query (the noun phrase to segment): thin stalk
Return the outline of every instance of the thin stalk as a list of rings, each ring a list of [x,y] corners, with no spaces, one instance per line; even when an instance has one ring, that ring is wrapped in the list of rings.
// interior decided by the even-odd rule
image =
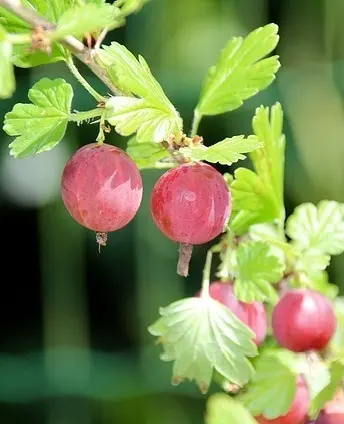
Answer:
[[[104,101],[104,97],[97,92],[84,78],[80,73],[74,63],[74,62],[71,55],[68,60],[66,62],[67,66],[71,72],[83,87],[88,91],[91,96],[95,98],[98,102]]]
[[[209,297],[209,286],[210,282],[211,272],[212,259],[213,253],[211,249],[209,249],[207,253],[205,264],[203,271],[202,289],[202,293],[201,296],[204,297]]]
[[[179,250],[179,258],[177,266],[177,274],[184,277],[187,277],[189,272],[189,265],[191,258],[193,249],[193,245],[191,244],[180,243]]]
[[[28,34],[8,34],[8,40],[13,44],[29,44],[32,42],[32,38],[31,34],[27,33]]]
[[[104,109],[102,108],[98,108],[87,111],[77,112],[69,115],[68,120],[72,122],[76,122],[79,123],[83,121],[98,117],[101,117],[104,113]]]
[[[197,109],[195,109],[194,114],[192,125],[191,133],[191,137],[195,137],[197,134],[199,125],[202,118],[202,114],[199,113]]]

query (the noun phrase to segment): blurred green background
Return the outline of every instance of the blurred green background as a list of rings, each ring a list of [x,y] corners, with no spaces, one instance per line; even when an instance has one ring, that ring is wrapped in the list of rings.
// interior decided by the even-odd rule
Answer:
[[[145,328],[157,318],[158,307],[192,294],[199,289],[207,245],[195,248],[190,277],[184,280],[176,275],[177,246],[161,235],[150,218],[149,203],[150,192],[161,171],[143,171],[145,197],[137,217],[125,229],[110,235],[108,245],[99,256],[93,233],[81,228],[70,218],[61,201],[59,187],[62,170],[70,155],[80,146],[94,141],[98,128],[88,125],[77,127],[71,124],[63,141],[53,150],[28,159],[14,159],[8,155],[9,138],[1,132],[0,181],[0,210],[2,226],[2,261],[0,308],[0,423],[51,424],[131,423],[140,424],[194,424],[203,422],[205,399],[192,384],[185,383],[176,389],[170,385],[171,365],[158,361],[159,350]],[[232,135],[251,133],[251,120],[256,106],[281,102],[285,112],[285,132],[287,137],[286,180],[286,205],[288,215],[297,204],[307,201],[317,202],[326,198],[344,202],[344,104],[344,1],[337,0],[153,0],[137,15],[129,17],[125,27],[110,34],[105,42],[117,40],[146,58],[153,72],[184,118],[188,130],[206,69],[215,62],[220,50],[231,36],[244,35],[259,26],[273,21],[280,26],[281,40],[277,50],[282,64],[275,83],[236,111],[217,117],[204,118],[199,131],[208,145]],[[12,100],[0,102],[1,117],[17,102],[26,102],[28,89],[43,76],[66,78],[76,90],[73,106],[77,111],[94,108],[93,100],[68,73],[63,63],[31,70],[17,69],[17,91]],[[340,257],[331,263],[331,280],[342,288],[344,284],[344,262]],[[78,68],[99,91],[104,92],[104,87],[79,63]],[[124,148],[126,140],[111,133],[107,141]],[[234,170],[218,167],[221,172]]]

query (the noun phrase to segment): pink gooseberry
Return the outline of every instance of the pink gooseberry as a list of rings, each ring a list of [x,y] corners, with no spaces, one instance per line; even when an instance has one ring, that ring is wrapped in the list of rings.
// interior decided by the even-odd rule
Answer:
[[[106,144],[91,143],[77,150],[65,166],[62,177],[61,188],[62,199],[71,216],[80,224],[104,236],[105,240],[100,237],[96,239],[101,244],[105,244],[107,232],[118,230],[128,224],[135,216],[139,208],[142,198],[142,180],[139,170],[131,158],[118,147]]]

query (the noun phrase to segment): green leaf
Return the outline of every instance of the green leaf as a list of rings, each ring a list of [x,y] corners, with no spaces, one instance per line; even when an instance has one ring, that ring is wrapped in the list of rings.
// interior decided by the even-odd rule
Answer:
[[[175,135],[178,140],[181,136],[182,130],[182,121],[178,113],[166,96],[158,82],[154,78],[146,62],[140,55],[138,61],[132,53],[123,46],[118,43],[112,43],[111,46],[105,46],[99,52],[97,59],[101,66],[105,68],[115,85],[128,95],[128,97],[113,97],[109,99],[106,105],[108,112],[107,118],[110,124],[115,125],[120,134],[131,135],[138,130],[137,138],[138,142],[160,142],[167,139],[171,134]],[[130,95],[134,95],[141,98],[130,97]]]
[[[307,276],[307,287],[311,288],[314,290],[318,291],[330,299],[334,300],[338,294],[339,290],[338,286],[329,282],[328,275],[326,271],[320,271],[309,276]],[[304,278],[301,282],[297,276],[291,279],[290,282],[292,286],[297,288],[304,287]]]
[[[232,221],[240,211],[245,211],[249,225],[256,223],[272,222],[279,214],[279,209],[276,204],[276,200],[273,192],[269,186],[265,185],[263,180],[252,170],[245,168],[238,168],[234,174],[235,179],[231,185],[231,190],[233,198],[233,213]],[[248,230],[248,225],[246,229],[244,226],[244,230]]]
[[[296,390],[296,380],[298,372],[298,361],[295,355],[291,352],[279,349],[263,351],[259,356],[255,362],[255,368],[256,372],[247,388],[247,391],[238,397],[248,409],[253,416],[263,415],[268,419],[274,419],[287,413],[295,396]]]
[[[259,141],[264,142],[264,148],[253,152],[250,154],[255,170],[262,180],[263,184],[267,185],[274,195],[278,214],[277,217],[281,219],[285,218],[284,205],[284,173],[285,151],[285,137],[283,133],[283,112],[280,104],[276,103],[271,109],[262,107],[257,108],[252,124],[254,133]]]
[[[305,359],[305,365],[303,371],[303,375],[306,380],[308,390],[311,400],[315,399],[323,390],[330,382],[331,376],[328,366],[321,360],[317,357],[317,353],[315,353],[315,360],[310,359],[309,362]]]
[[[17,136],[14,141],[10,144],[11,154],[16,157],[23,157],[52,149],[64,136],[67,126],[73,94],[72,87],[62,79],[51,80],[47,78],[43,78],[32,87],[29,91],[28,98],[33,103],[27,104],[17,103],[11,111],[5,115],[4,130],[9,136]]]
[[[194,161],[207,161],[213,163],[219,163],[228,166],[247,157],[242,153],[247,153],[259,148],[263,145],[252,137],[246,138],[242,135],[239,136],[235,136],[231,138],[227,138],[209,147],[204,146],[181,148],[180,152]]]
[[[286,231],[289,237],[292,238],[295,246],[302,251],[310,249],[315,249],[325,254],[334,255],[341,254],[344,250],[344,220],[342,216],[340,205],[334,201],[323,200],[316,206],[310,203],[306,203],[299,206],[295,209],[293,214],[288,218],[286,226]]]
[[[319,273],[327,268],[330,262],[330,256],[316,249],[311,249],[303,251],[299,254],[296,260],[294,267],[297,272],[302,272],[306,274],[310,279],[317,276]]]
[[[31,9],[35,11],[40,15],[45,17],[48,20],[54,23],[56,23],[60,16],[74,4],[74,0],[22,0],[23,4]],[[25,22],[20,18],[15,15],[11,12],[4,8],[0,8],[0,23],[5,27],[8,32],[17,33],[29,32],[31,28],[29,24]]]
[[[344,356],[344,297],[341,296],[334,299],[333,304],[335,311],[337,322],[335,333],[330,342],[330,351],[335,353],[333,354],[338,355]]]
[[[206,393],[209,387],[214,370],[216,370],[228,380],[240,386],[244,385],[252,375],[253,369],[246,357],[251,357],[257,354],[256,346],[252,341],[254,333],[247,327],[227,308],[208,296],[189,298],[178,301],[165,308],[160,309],[161,318],[149,328],[150,333],[159,337],[158,341],[162,344],[164,351],[160,358],[165,361],[174,361],[172,384],[178,384],[186,379],[195,381],[202,392]]]
[[[284,238],[284,234],[281,234],[276,225],[267,223],[263,224],[256,224],[251,226],[249,230],[249,236],[252,241],[260,241],[264,242],[269,245],[270,250],[273,255],[279,257],[281,261],[285,261],[286,257],[293,256],[293,258],[295,254],[293,246],[286,242]]]
[[[0,7],[0,24],[4,27],[7,32],[14,33],[18,33],[29,32],[30,28],[30,25],[6,9],[2,7]],[[24,5],[27,2],[23,1]]]
[[[25,68],[33,67],[45,64],[49,64],[64,60],[68,57],[68,53],[62,45],[57,43],[52,43],[52,51],[48,54],[41,51],[36,51],[32,52],[30,44],[17,44],[13,45],[13,52],[12,61],[15,66]],[[61,14],[70,7],[71,1],[69,0],[23,0],[23,3],[31,9],[36,11],[50,21],[55,23]],[[4,8],[0,8],[0,22],[5,28],[9,32],[17,34],[22,34],[29,33],[31,29],[28,24]]]
[[[147,143],[152,142],[159,143],[167,139],[169,135],[177,131],[176,122],[171,118],[171,114],[165,112],[165,111],[156,109],[154,105],[142,99],[138,99],[133,97],[126,97],[116,96],[107,101],[106,106],[107,110],[107,114],[106,118],[110,124],[114,126],[117,133],[124,136],[129,136],[137,132],[136,136],[137,142]]]
[[[241,301],[248,303],[255,301],[260,301],[271,300],[272,292],[271,284],[279,281],[282,277],[285,266],[279,257],[272,255],[270,251],[269,245],[263,242],[252,242],[248,243],[242,243],[237,250],[237,276],[234,285],[234,291],[237,298]]]
[[[122,16],[127,16],[131,14],[136,13],[141,10],[141,9],[144,5],[150,1],[151,0],[117,0],[115,3],[116,6],[121,8],[121,12]]]
[[[330,375],[330,381],[328,385],[315,396],[311,403],[310,410],[309,414],[311,419],[315,419],[323,407],[328,401],[332,400],[334,396],[339,388],[342,380],[344,376],[344,365],[342,360],[338,359],[331,364]]]
[[[0,64],[0,98],[3,99],[10,98],[15,90],[15,79],[13,66],[12,61],[12,45],[8,38],[8,34],[1,25],[0,27],[0,55],[1,59]]]
[[[76,6],[65,11],[59,19],[57,25],[56,31],[52,32],[52,37],[57,40],[61,39],[67,35],[72,35],[76,37],[79,37],[86,33],[91,33],[102,29],[106,27],[112,29],[120,26],[123,24],[123,20],[120,15],[120,11],[116,6],[105,3],[96,4],[94,3],[90,3],[80,6]]]
[[[258,28],[252,32],[244,39],[240,37],[231,39],[222,52],[217,64],[210,69],[203,87],[200,100],[196,109],[196,113],[200,115],[212,115],[219,114],[236,109],[242,105],[243,101],[251,97],[261,90],[267,87],[275,79],[275,74],[280,66],[277,56],[263,59],[266,56],[275,48],[278,42],[279,38],[277,34],[279,28],[274,24],[270,24],[263,27]]]
[[[284,208],[283,190],[284,176],[284,159],[285,139],[282,133],[282,128],[283,114],[280,105],[276,104],[269,111],[269,108],[257,108],[256,113],[253,119],[253,127],[256,139],[264,143],[263,148],[252,151],[250,155],[254,165],[255,172],[245,168],[240,168],[235,171],[235,179],[231,185],[233,197],[233,212],[230,223],[230,228],[237,234],[242,234],[246,232],[251,225],[260,223],[271,222],[275,220],[283,221],[285,213]]]
[[[247,410],[242,403],[238,401],[223,393],[217,393],[210,397],[207,403],[206,424],[257,424],[257,422]]]
[[[155,143],[138,143],[135,137],[128,141],[127,148],[127,152],[135,162],[137,166],[141,169],[155,168],[160,169],[173,167],[176,163],[170,157],[168,152],[161,144]]]
[[[65,61],[68,57],[68,53],[66,49],[61,45],[57,43],[53,43],[51,52],[48,54],[41,51],[30,52],[30,46],[27,44],[18,44],[13,46],[13,53],[12,60],[14,65],[18,67],[25,68],[34,67],[46,64],[50,64],[55,63],[59,61]]]

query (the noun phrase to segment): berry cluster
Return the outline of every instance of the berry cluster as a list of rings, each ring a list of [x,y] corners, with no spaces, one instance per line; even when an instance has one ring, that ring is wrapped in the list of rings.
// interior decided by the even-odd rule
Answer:
[[[91,143],[81,148],[74,154],[65,167],[62,178],[62,198],[69,212],[78,223],[96,232],[99,245],[105,245],[108,232],[119,230],[129,223],[136,215],[142,199],[142,181],[139,170],[133,160],[122,149],[106,144]],[[224,230],[231,212],[231,199],[228,187],[222,175],[214,168],[208,164],[191,162],[179,165],[163,174],[154,187],[151,198],[151,211],[154,222],[164,235],[183,246],[180,252],[185,252],[192,245],[205,243],[215,238]],[[189,256],[186,252],[188,259],[184,260],[181,254],[180,275],[187,275]]]
[[[91,143],[81,148],[74,154],[65,167],[62,178],[62,197],[65,205],[72,217],[81,225],[96,232],[99,245],[105,245],[108,232],[119,230],[129,223],[136,215],[142,201],[143,185],[139,170],[133,160],[122,149],[106,144]],[[185,275],[190,255],[187,251],[190,246],[208,242],[222,233],[228,222],[231,212],[231,194],[223,176],[211,166],[201,162],[186,162],[164,173],[156,183],[151,196],[151,211],[154,222],[164,235],[182,246],[178,270],[181,275]],[[336,318],[331,304],[328,299],[318,292],[310,289],[289,289],[280,298],[273,310],[271,323],[273,336],[280,346],[294,352],[322,351],[328,344],[334,333],[336,326]],[[255,334],[254,342],[258,346],[262,344],[267,336],[269,327],[268,316],[264,303],[256,301],[249,303],[239,301],[235,295],[232,281],[214,281],[209,286],[209,293],[211,297],[227,307]],[[307,421],[310,402],[309,390],[303,375],[298,375],[295,396],[288,413],[272,420],[260,415],[254,418],[261,424],[303,424]],[[343,396],[340,392],[331,402],[327,403],[314,423],[321,424],[344,423],[344,405]]]
[[[316,291],[307,289],[293,289],[286,292],[280,299],[273,311],[272,318],[272,325],[273,335],[282,347],[297,352],[322,351],[327,345],[334,333],[336,325],[336,318],[331,304],[328,299]],[[233,313],[255,333],[255,344],[260,345],[266,337],[268,325],[267,314],[263,303],[255,302],[249,304],[239,301],[233,293],[233,287],[231,282],[212,282],[209,287],[210,296],[229,308]],[[309,392],[304,378],[300,375],[297,379],[297,385],[295,397],[287,414],[274,419],[268,419],[263,416],[255,417],[259,424],[304,424],[308,416],[310,401]],[[344,395],[340,394],[334,398],[331,402],[327,403],[314,423],[319,424],[337,424],[344,423]]]

